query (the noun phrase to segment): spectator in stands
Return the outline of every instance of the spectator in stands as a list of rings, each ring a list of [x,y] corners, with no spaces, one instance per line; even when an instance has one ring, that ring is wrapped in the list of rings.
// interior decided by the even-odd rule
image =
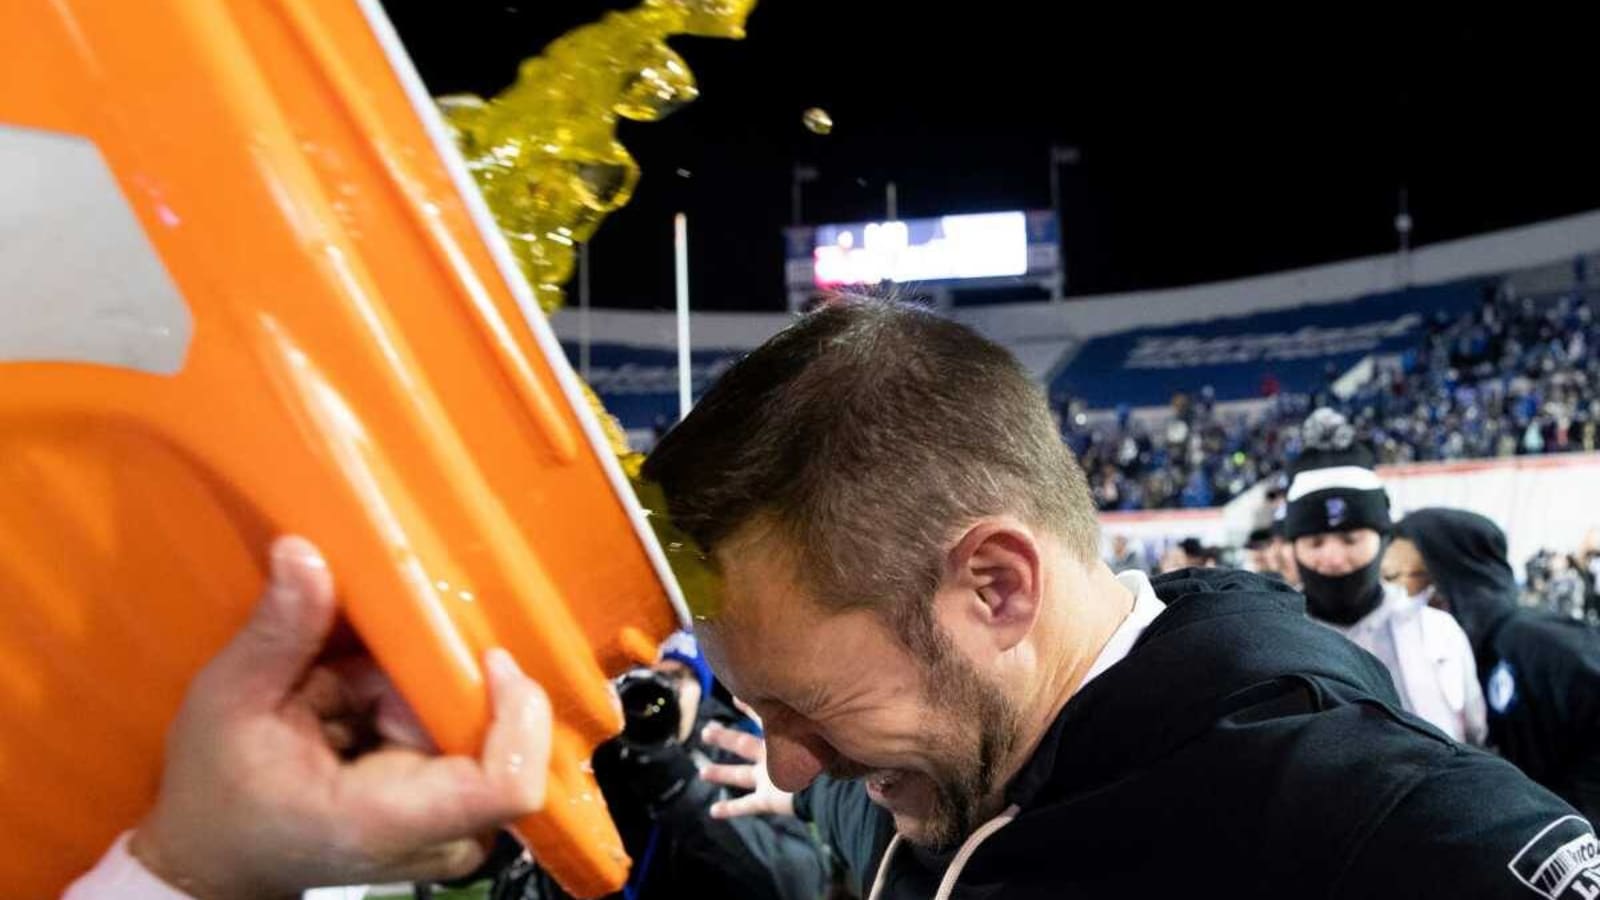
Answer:
[[[1182,494],[1182,505],[1186,508],[1206,508],[1213,505],[1213,493],[1210,480],[1203,468],[1195,468],[1191,472]]]
[[[1592,624],[1600,624],[1600,529],[1592,528],[1584,535],[1575,558],[1580,572],[1584,577],[1587,589],[1586,598],[1586,619]]]
[[[1143,571],[1146,569],[1140,549],[1133,546],[1127,537],[1121,534],[1112,536],[1112,554],[1108,563],[1116,573],[1133,570]]]
[[[1215,548],[1207,547],[1198,537],[1189,537],[1169,547],[1162,557],[1159,568],[1161,573],[1167,573],[1189,568],[1216,568],[1219,563],[1220,552]]]
[[[1173,544],[1163,553],[1157,565],[1157,574],[1165,574],[1191,567],[1187,556],[1179,545]]]
[[[1586,621],[1586,586],[1571,557],[1556,553],[1551,559],[1549,580],[1546,588],[1545,599],[1548,608],[1557,615],[1578,621]]]
[[[1271,527],[1263,527],[1254,530],[1250,533],[1244,546],[1245,556],[1245,566],[1247,570],[1263,574],[1277,575],[1277,558],[1273,548],[1273,536]]]
[[[1459,510],[1432,508],[1411,513],[1397,525],[1397,534],[1414,545],[1426,568],[1426,581],[1441,597],[1470,639],[1488,708],[1489,735],[1493,747],[1537,781],[1569,801],[1592,820],[1600,816],[1600,662],[1600,633],[1590,626],[1518,606],[1516,582],[1506,556],[1506,538],[1500,528],[1481,515]]]
[[[1156,441],[1125,408],[1110,422],[1078,414],[1062,417],[1066,439],[1083,460],[1102,509],[1152,509],[1225,504],[1256,481],[1276,474],[1300,452],[1299,421],[1316,405],[1331,405],[1347,417],[1384,464],[1595,450],[1600,441],[1600,328],[1585,297],[1566,297],[1546,304],[1491,292],[1479,308],[1456,318],[1439,315],[1417,345],[1394,362],[1380,362],[1371,380],[1343,399],[1323,390],[1310,394],[1282,393],[1273,378],[1270,410],[1251,421],[1217,412],[1215,392],[1203,387],[1196,395],[1176,395]]]
[[[1219,548],[1205,545],[1199,538],[1191,537],[1183,540],[1179,545],[1191,567],[1202,568],[1214,568],[1219,567],[1222,553]]]
[[[1296,462],[1289,490],[1285,534],[1292,541],[1310,616],[1339,632],[1385,663],[1406,709],[1458,740],[1481,744],[1486,734],[1483,703],[1468,638],[1449,615],[1427,606],[1426,596],[1410,596],[1398,586],[1385,586],[1381,579],[1384,544],[1391,530],[1388,495],[1372,467],[1370,452],[1355,443],[1355,428],[1330,409],[1315,411],[1304,425],[1306,450]]]

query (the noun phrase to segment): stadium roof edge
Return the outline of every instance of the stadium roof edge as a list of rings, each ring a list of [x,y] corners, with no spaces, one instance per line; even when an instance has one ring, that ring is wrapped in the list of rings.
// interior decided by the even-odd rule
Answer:
[[[956,309],[953,314],[1001,340],[1023,336],[1054,341],[1091,338],[1136,328],[1190,323],[1301,306],[1345,301],[1359,297],[1542,266],[1600,251],[1600,214],[1600,210],[1433,244],[1412,250],[1405,258],[1394,252],[1293,270],[1184,287],[1072,298],[1060,303],[1045,301]],[[787,312],[695,313],[692,342],[696,350],[753,348],[792,319]],[[640,346],[673,347],[676,335],[672,311],[591,309],[590,331],[597,340]],[[580,330],[578,310],[568,306],[551,318],[555,330],[562,340],[577,340]]]

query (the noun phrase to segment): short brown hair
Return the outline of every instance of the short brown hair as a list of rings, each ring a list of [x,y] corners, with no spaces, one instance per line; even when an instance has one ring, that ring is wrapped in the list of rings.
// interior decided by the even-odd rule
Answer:
[[[821,602],[835,608],[877,606],[904,629],[931,620],[930,600],[940,581],[945,544],[982,515],[1009,513],[1058,536],[1085,562],[1098,557],[1098,526],[1084,476],[1061,440],[1041,391],[1009,352],[961,325],[922,309],[893,301],[852,299],[833,303],[801,318],[733,366],[650,454],[642,473],[662,486],[673,523],[709,553],[746,524],[774,525],[796,551],[799,577]]]

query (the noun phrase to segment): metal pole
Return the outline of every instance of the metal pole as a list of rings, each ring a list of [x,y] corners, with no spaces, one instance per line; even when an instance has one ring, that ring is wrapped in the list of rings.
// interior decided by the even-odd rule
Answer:
[[[1051,209],[1059,224],[1061,218],[1060,175],[1059,148],[1052,147],[1050,156],[1049,185]]]
[[[1414,221],[1409,213],[1408,194],[1407,188],[1403,186],[1399,189],[1398,210],[1394,222],[1398,243],[1397,259],[1400,280],[1403,287],[1410,287],[1411,278],[1410,237]]]
[[[1051,207],[1057,226],[1058,272],[1052,283],[1052,299],[1059,300],[1063,298],[1066,279],[1066,270],[1067,262],[1065,250],[1060,174],[1061,165],[1076,165],[1080,158],[1080,152],[1076,146],[1051,145],[1050,152],[1049,184]]]
[[[1063,243],[1061,239],[1061,209],[1059,165],[1059,149],[1052,146],[1050,157],[1049,184],[1051,208],[1057,228],[1057,272],[1052,281],[1052,300],[1062,300],[1064,292],[1064,279],[1061,274],[1065,262],[1060,258],[1063,254]]]
[[[797,166],[792,170],[791,187],[791,225],[799,227],[802,222],[802,184],[799,167]]]
[[[590,269],[589,244],[585,241],[579,245],[578,259],[579,273],[578,289],[579,309],[579,371],[584,381],[588,382],[590,378],[591,346],[590,313]]]
[[[897,184],[892,180],[887,182],[885,191],[886,195],[886,221],[898,221],[897,204]]]
[[[798,226],[803,225],[803,193],[804,185],[817,180],[819,172],[813,165],[797,163],[792,167],[791,176],[791,225]]]
[[[692,383],[690,343],[688,264],[687,243],[687,219],[685,214],[679,212],[674,218],[675,271],[680,420],[688,415],[692,404]]]

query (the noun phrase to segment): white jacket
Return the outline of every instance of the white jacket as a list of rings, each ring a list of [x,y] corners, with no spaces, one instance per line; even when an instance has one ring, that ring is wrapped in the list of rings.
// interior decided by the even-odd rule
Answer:
[[[1349,627],[1329,625],[1382,661],[1389,670],[1405,709],[1435,726],[1454,739],[1481,746],[1487,739],[1486,711],[1471,645],[1458,623],[1448,613],[1426,606],[1427,595],[1412,598],[1395,585],[1385,585],[1385,600],[1365,617]]]

